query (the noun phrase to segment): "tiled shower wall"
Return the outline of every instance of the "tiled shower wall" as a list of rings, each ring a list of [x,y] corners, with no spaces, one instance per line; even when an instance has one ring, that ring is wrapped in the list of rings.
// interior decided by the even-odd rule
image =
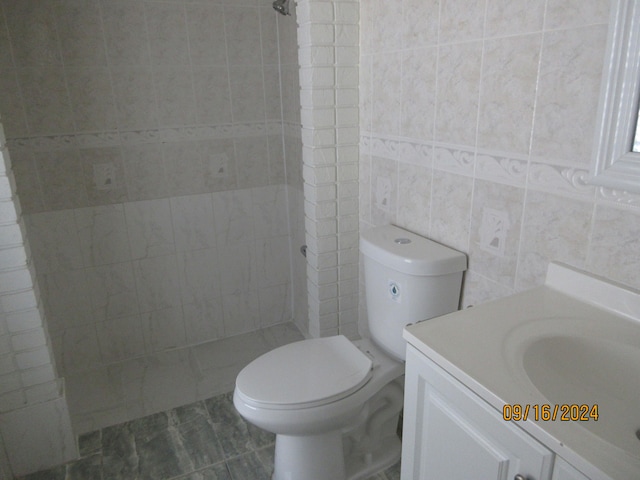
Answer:
[[[0,35],[0,101],[22,203],[46,309],[49,329],[61,374],[152,352],[237,334],[292,319],[292,305],[288,196],[297,200],[301,182],[285,174],[284,149],[301,160],[294,127],[283,129],[283,110],[287,121],[295,125],[295,105],[281,106],[277,14],[263,1],[140,1],[60,0],[52,2],[0,1]],[[282,79],[288,84],[295,82],[290,51]],[[283,130],[291,131],[292,140],[283,141]]]
[[[640,287],[640,197],[587,184],[607,31],[610,0],[441,0],[377,0],[361,3],[361,108],[360,217],[364,227],[392,222],[468,253],[469,266],[464,285],[464,305],[476,304],[541,284],[549,261],[558,260],[634,287]]]
[[[40,303],[39,290],[35,282],[30,248],[24,234],[25,229],[19,202],[15,193],[15,182],[3,129],[0,122],[0,478],[5,479],[13,478],[12,474],[18,475],[73,459],[77,452],[66,401],[63,380],[58,377]]]

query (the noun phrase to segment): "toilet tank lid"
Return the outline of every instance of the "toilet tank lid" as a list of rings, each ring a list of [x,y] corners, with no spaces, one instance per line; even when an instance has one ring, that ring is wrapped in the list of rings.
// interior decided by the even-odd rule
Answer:
[[[380,227],[375,227],[363,232],[360,239],[360,249],[364,255],[386,266],[407,274],[429,276],[444,275],[464,271],[467,267],[467,260],[466,255],[453,249],[393,225],[388,225]]]

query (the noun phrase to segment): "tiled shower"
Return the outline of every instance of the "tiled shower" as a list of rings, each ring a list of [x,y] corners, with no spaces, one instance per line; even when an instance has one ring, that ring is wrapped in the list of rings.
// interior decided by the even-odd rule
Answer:
[[[13,59],[3,75],[4,90],[10,92],[2,106],[13,165],[58,366],[62,374],[177,347],[235,335],[292,319],[291,228],[299,228],[301,207],[288,209],[301,187],[300,168],[285,168],[284,144],[297,142],[284,136],[278,34],[295,44],[295,19],[278,30],[274,13],[268,5],[167,2],[5,2],[3,7]],[[289,123],[297,122],[295,106],[286,108]],[[296,103],[295,89],[283,101]],[[296,158],[295,145],[288,152]]]
[[[38,284],[33,291],[44,354],[49,337],[56,363],[37,364],[34,368],[48,368],[53,398],[60,398],[61,378],[82,378],[116,363],[249,333],[294,320],[301,331],[307,332],[306,264],[299,247],[305,242],[303,207],[296,17],[279,17],[266,1],[137,1],[64,0],[52,2],[1,1],[0,6],[0,112],[10,154],[13,186],[20,200],[17,229],[25,239],[25,256],[34,260]],[[30,403],[28,378],[35,378],[30,365],[21,370],[15,363],[20,346],[8,342],[17,333],[3,325],[2,384],[0,411],[7,413]]]

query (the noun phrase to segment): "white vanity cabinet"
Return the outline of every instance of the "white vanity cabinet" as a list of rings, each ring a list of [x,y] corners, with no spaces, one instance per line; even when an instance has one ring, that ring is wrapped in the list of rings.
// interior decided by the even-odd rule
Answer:
[[[501,414],[409,344],[406,367],[402,465],[401,480],[467,480],[471,479],[492,480],[552,480],[554,454],[511,422],[504,421]],[[554,476],[553,480],[566,480],[576,478],[567,476]]]
[[[552,480],[591,480],[586,476],[584,475],[560,457],[556,457],[553,473]]]

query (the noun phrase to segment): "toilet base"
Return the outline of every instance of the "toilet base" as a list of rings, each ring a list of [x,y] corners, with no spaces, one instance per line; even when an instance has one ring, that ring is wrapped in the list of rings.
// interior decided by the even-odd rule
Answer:
[[[343,452],[342,431],[333,431],[317,435],[305,436],[276,435],[276,441],[273,480],[339,480],[346,479]]]
[[[357,480],[364,479],[396,463],[401,457],[401,442],[397,434],[398,423],[403,404],[402,376],[388,383],[369,399],[363,407],[362,415],[355,417],[353,423],[340,429],[313,435],[292,435],[276,434],[276,440],[273,480]]]
[[[360,454],[352,454],[345,459],[343,453],[343,435],[339,432],[331,432],[322,435],[307,437],[299,437],[280,435],[276,436],[276,452],[272,480],[359,480],[367,478],[372,475],[393,465],[401,459],[401,440],[396,436],[389,436],[382,441],[376,451],[364,455]]]

